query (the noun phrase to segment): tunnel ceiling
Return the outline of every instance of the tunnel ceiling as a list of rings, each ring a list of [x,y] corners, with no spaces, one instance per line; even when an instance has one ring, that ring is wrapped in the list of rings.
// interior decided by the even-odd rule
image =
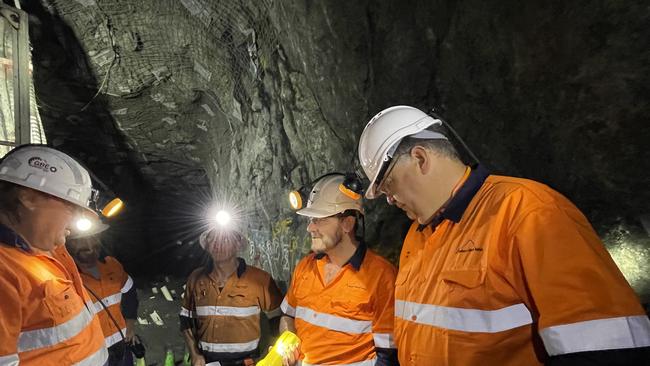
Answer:
[[[348,170],[356,168],[356,140],[369,117],[388,105],[409,104],[428,109],[435,106],[458,130],[482,161],[495,171],[542,180],[572,198],[595,222],[610,226],[617,220],[635,220],[646,212],[650,197],[648,168],[650,57],[649,9],[644,1],[567,2],[563,1],[339,1],[75,0],[44,0],[24,4],[29,12],[36,84],[40,110],[50,141],[79,155],[112,186],[135,199],[142,210],[156,212],[162,197],[177,197],[177,203],[228,197],[240,207],[254,240],[251,256],[264,264],[269,251],[304,250],[304,236],[291,231],[300,228],[285,205],[285,192],[331,169]],[[397,254],[401,232],[383,222],[405,219],[380,203],[373,203],[368,234],[372,242],[381,242],[389,256]],[[288,263],[267,264],[286,278]]]

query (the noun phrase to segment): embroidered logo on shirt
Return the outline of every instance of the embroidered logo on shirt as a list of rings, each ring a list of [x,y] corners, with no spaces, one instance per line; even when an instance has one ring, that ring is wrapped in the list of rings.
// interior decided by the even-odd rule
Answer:
[[[470,239],[464,244],[458,248],[456,252],[458,253],[477,252],[482,252],[483,248],[477,245]]]

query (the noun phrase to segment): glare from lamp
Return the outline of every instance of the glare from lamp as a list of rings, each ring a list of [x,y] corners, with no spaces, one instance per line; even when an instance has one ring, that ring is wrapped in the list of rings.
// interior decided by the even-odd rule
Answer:
[[[84,217],[81,218],[76,221],[76,228],[80,231],[84,232],[89,230],[92,226],[92,222],[88,219]]]
[[[223,227],[227,226],[230,222],[231,220],[231,216],[228,212],[224,210],[219,210],[221,211],[218,211],[215,217],[216,223]]]

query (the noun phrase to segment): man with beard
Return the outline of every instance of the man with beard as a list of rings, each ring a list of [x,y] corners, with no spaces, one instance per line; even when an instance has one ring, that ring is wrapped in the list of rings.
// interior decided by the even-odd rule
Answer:
[[[317,181],[311,192],[307,206],[296,213],[310,218],[307,230],[311,236],[311,254],[300,261],[293,274],[291,285],[282,304],[283,315],[280,330],[290,330],[296,332],[301,341],[300,351],[302,355],[290,354],[284,362],[293,366],[298,358],[302,358],[302,366],[323,364],[364,366],[377,365],[396,365],[396,353],[393,340],[394,287],[396,270],[393,265],[367,248],[362,238],[357,238],[357,228],[363,212],[360,194],[356,196],[343,186],[345,178],[342,174],[328,174]]]
[[[131,366],[133,362],[131,353],[127,346],[133,340],[137,316],[138,304],[137,292],[132,279],[124,270],[122,266],[115,258],[108,256],[100,258],[101,243],[98,235],[108,229],[108,225],[97,222],[89,231],[80,233],[73,233],[66,244],[68,249],[79,269],[84,285],[94,302],[94,310],[98,315],[101,324],[106,346],[109,352],[109,366]]]
[[[192,366],[201,366],[211,363],[227,366],[253,365],[255,357],[259,356],[260,328],[260,314],[263,310],[269,320],[278,320],[281,313],[279,307],[282,299],[282,295],[275,282],[267,272],[249,265],[236,255],[245,248],[246,240],[241,233],[225,228],[214,227],[200,235],[200,244],[212,258],[207,266],[197,269],[189,276],[186,287],[180,317],[181,330],[190,353]],[[275,321],[271,328],[277,330],[277,321]]]

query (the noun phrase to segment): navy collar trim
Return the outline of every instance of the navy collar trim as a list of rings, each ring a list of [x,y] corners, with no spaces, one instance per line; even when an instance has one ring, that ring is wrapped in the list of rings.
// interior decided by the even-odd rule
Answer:
[[[349,264],[357,271],[359,271],[365,257],[367,251],[367,247],[365,242],[360,242],[352,256],[343,266]],[[316,259],[319,260],[326,256],[326,253],[318,253],[314,255]]]
[[[245,272],[247,268],[247,265],[244,259],[242,258],[237,258],[239,263],[238,262],[237,273],[238,278],[241,278]]]
[[[420,225],[418,231],[423,230],[426,226],[430,225],[434,228],[440,224],[443,220],[448,219],[456,223],[460,222],[464,213],[472,200],[490,174],[488,170],[481,165],[479,165],[474,169],[473,169],[465,182],[454,196],[448,203],[444,210],[434,217],[431,223],[426,225]]]
[[[19,248],[27,252],[31,252],[32,250],[27,241],[14,231],[10,228],[0,223],[0,242],[5,243],[5,244]]]

